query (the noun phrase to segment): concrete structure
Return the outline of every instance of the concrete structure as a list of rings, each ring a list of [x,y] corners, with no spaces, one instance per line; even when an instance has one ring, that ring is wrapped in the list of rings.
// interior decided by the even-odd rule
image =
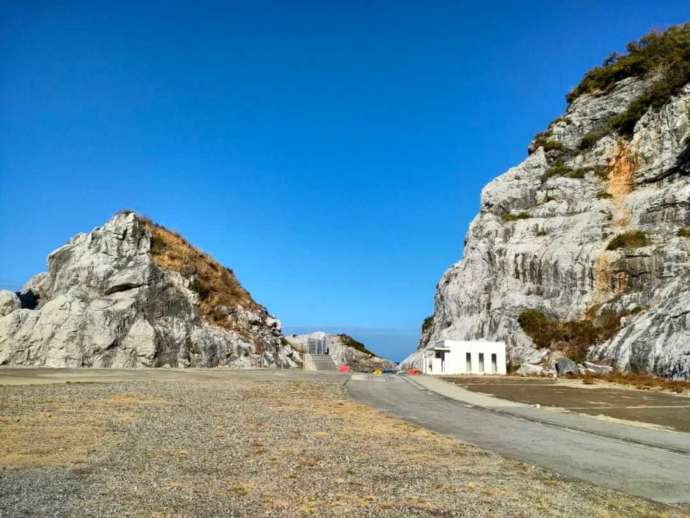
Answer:
[[[303,366],[304,370],[315,371],[336,371],[337,367],[330,356],[326,354],[315,354],[305,353],[303,359]]]
[[[438,375],[470,375],[483,374],[506,375],[506,347],[503,342],[443,340],[425,350],[420,356],[418,368],[425,374]]]

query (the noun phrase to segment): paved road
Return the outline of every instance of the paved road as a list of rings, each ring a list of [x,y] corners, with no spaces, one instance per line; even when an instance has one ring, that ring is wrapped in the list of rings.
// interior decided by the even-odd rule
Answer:
[[[690,504],[690,455],[657,447],[652,447],[623,440],[538,422],[465,404],[424,389],[401,376],[385,376],[378,378],[354,377],[345,385],[353,398],[404,419],[438,432],[521,461],[546,468],[568,477],[584,480],[603,486],[664,503]]]

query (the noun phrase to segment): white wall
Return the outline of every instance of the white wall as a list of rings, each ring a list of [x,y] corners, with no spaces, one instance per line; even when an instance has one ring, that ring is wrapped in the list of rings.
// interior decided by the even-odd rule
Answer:
[[[435,357],[435,352],[432,348],[426,351],[420,370],[426,374],[440,375],[447,374],[490,374],[503,375],[507,374],[506,361],[506,351],[504,342],[471,341],[445,340],[436,344],[437,347],[443,347],[449,349],[445,354],[445,360],[442,365],[441,359]],[[496,355],[495,369],[492,363],[492,354]],[[483,369],[480,363],[480,357],[483,353]],[[467,359],[468,353],[470,357],[470,364],[468,370]]]

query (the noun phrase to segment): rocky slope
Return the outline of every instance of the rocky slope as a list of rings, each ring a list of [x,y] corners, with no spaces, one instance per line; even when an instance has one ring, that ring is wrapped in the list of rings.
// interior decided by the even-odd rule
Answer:
[[[396,368],[396,363],[377,356],[366,348],[363,344],[344,334],[333,335],[322,332],[314,332],[314,333],[286,336],[286,340],[297,350],[301,352],[308,352],[309,344],[315,342],[321,344],[337,365],[347,364],[352,370],[368,372],[378,368]]]
[[[116,214],[107,224],[87,234],[78,234],[66,245],[52,252],[48,258],[48,272],[36,275],[17,293],[0,290],[0,366],[92,367],[205,367],[220,366],[243,367],[291,367],[301,362],[300,356],[281,336],[280,324],[241,287],[233,273],[194,248],[178,235],[130,212]]]
[[[588,73],[580,85],[568,95],[568,111],[531,142],[527,159],[488,184],[482,191],[480,212],[473,221],[466,236],[463,259],[445,272],[437,287],[434,315],[424,323],[420,349],[442,338],[505,340],[513,364],[537,363],[556,349],[579,361],[589,359],[612,364],[616,369],[647,371],[670,377],[690,377],[690,45],[689,25],[648,36],[628,46],[628,54],[611,56],[604,65]]]

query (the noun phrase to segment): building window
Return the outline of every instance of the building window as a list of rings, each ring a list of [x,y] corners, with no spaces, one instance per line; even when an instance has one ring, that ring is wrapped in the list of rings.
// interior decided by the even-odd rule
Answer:
[[[471,360],[471,354],[472,353],[468,352],[466,354],[466,372],[469,373],[472,371]]]
[[[498,369],[497,368],[497,355],[496,353],[492,353],[491,356],[491,365],[492,373],[497,373]]]
[[[479,353],[479,364],[478,369],[481,373],[485,372],[484,365],[484,353]]]

